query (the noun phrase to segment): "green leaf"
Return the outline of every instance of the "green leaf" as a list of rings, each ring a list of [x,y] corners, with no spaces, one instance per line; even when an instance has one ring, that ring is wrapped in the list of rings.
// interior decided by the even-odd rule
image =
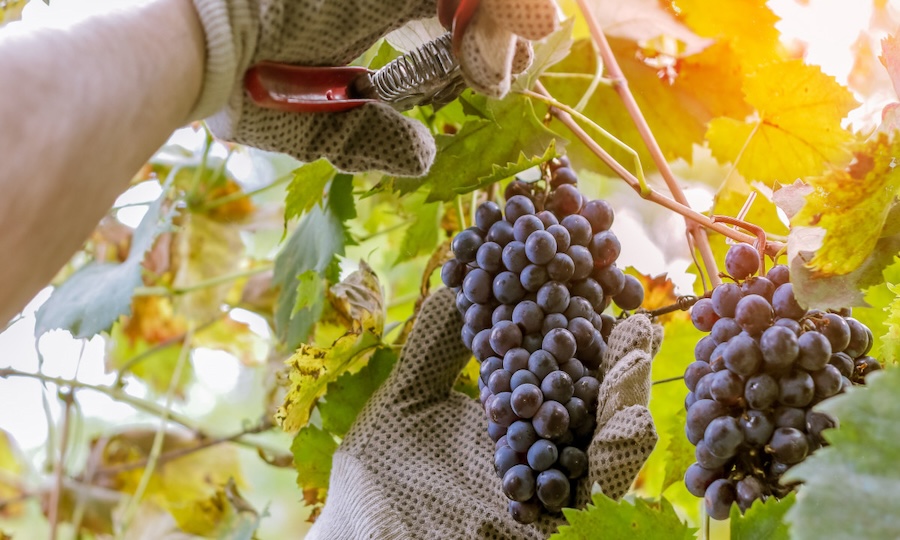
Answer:
[[[779,500],[773,497],[768,498],[765,502],[756,500],[742,517],[736,504],[732,506],[730,519],[731,531],[731,540],[790,540],[789,526],[785,519],[785,514],[794,505],[796,497],[794,493],[790,493],[787,497]]]
[[[884,324],[889,328],[882,338],[882,351],[884,355],[884,360],[889,363],[896,363],[900,357],[900,286],[892,284],[887,284],[888,289],[895,295],[894,299],[886,309],[888,316]]]
[[[600,493],[593,495],[593,504],[589,504],[583,511],[565,508],[563,512],[569,524],[561,526],[556,534],[552,535],[550,540],[591,540],[599,538],[639,540],[658,540],[664,538],[668,540],[694,540],[694,530],[680,520],[669,502],[664,497],[658,501],[650,501],[638,498],[632,503],[626,499],[618,502]]]
[[[70,331],[75,339],[88,338],[109,329],[120,316],[130,313],[133,291],[142,284],[142,263],[147,252],[161,233],[169,230],[176,210],[172,208],[164,208],[167,190],[164,186],[163,194],[149,206],[147,212],[134,233],[128,257],[122,264],[92,263],[80,269],[54,290],[47,302],[36,312],[35,338],[52,329],[64,329]]]
[[[668,424],[667,428],[668,443],[665,449],[665,472],[661,491],[667,490],[671,485],[683,481],[686,470],[695,460],[695,451],[693,446],[684,434],[684,425],[686,421],[686,412],[683,407],[679,407],[672,422]]]
[[[402,182],[402,191],[411,191],[426,184],[429,188],[427,202],[440,201],[450,201],[460,193],[470,192],[499,178],[505,173],[513,174],[529,163],[535,163],[544,157],[552,142],[563,143],[559,136],[544,126],[529,99],[519,95],[512,95],[501,101],[489,101],[487,110],[490,120],[470,119],[456,135],[436,135],[438,150],[435,162],[427,176]]]
[[[397,264],[410,260],[421,254],[432,252],[440,240],[440,223],[444,205],[440,202],[424,203],[425,195],[421,193],[417,193],[404,199],[404,209],[408,209],[410,214],[408,218],[411,222],[405,231],[400,249],[395,262]]]
[[[830,445],[817,451],[801,463],[785,472],[783,482],[803,482],[796,503],[786,516],[792,527],[792,538],[799,540],[881,538],[900,538],[900,468],[895,466],[900,456],[900,370],[889,369],[869,375],[866,387],[853,387],[843,394],[822,402],[817,409],[836,417],[841,428],[826,431],[825,436]]]
[[[308,309],[315,305],[315,303],[324,297],[324,292],[325,288],[323,280],[317,272],[313,270],[308,270],[297,277],[299,282],[296,289],[296,302],[293,310],[291,314],[292,317],[302,310]]]
[[[346,373],[328,385],[324,399],[319,402],[318,409],[321,416],[323,429],[342,438],[346,434],[362,409],[372,395],[388,377],[397,359],[396,355],[390,348],[379,348],[374,354],[365,367],[356,373]]]
[[[312,496],[306,499],[323,500],[329,484],[333,454],[338,449],[338,444],[332,435],[315,426],[310,425],[301,430],[295,437],[291,446],[291,451],[294,457],[294,465],[297,472],[297,484],[306,491],[312,492]]]
[[[288,186],[285,202],[285,221],[298,217],[312,209],[314,205],[320,202],[325,195],[327,183],[334,178],[336,172],[333,166],[326,160],[322,159],[303,166],[294,171],[293,178]]]
[[[323,296],[309,306],[295,313],[294,309],[297,304],[297,279],[301,274],[312,271],[330,281],[337,281],[338,268],[335,263],[336,257],[344,255],[345,246],[352,243],[343,221],[355,217],[352,195],[352,177],[345,175],[337,175],[332,183],[326,207],[315,206],[301,221],[296,230],[292,233],[275,261],[273,284],[281,288],[275,307],[275,324],[278,338],[288,350],[294,349],[307,338],[312,327],[321,314],[324,304]]]

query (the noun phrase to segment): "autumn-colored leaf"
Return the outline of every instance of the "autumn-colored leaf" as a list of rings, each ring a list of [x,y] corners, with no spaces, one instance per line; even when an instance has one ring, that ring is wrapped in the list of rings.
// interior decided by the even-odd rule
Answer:
[[[19,20],[23,9],[28,2],[28,0],[5,0],[0,3],[0,28],[5,24]]]
[[[235,180],[228,178],[225,182],[211,189],[207,197],[209,201],[205,210],[208,217],[222,223],[240,222],[248,218],[257,209],[249,196],[241,196],[243,189]]]
[[[797,178],[820,174],[826,166],[843,166],[849,157],[846,146],[852,139],[852,135],[841,127],[841,121],[857,104],[851,93],[816,66],[807,65],[798,59],[765,65],[747,75],[743,88],[748,103],[756,108],[758,117],[750,121],[737,120],[733,118],[717,118],[711,122],[706,136],[717,159],[734,163],[741,174],[750,181],[791,183]]]
[[[816,190],[808,196],[806,205],[792,220],[792,225],[823,228],[826,232],[821,246],[807,266],[818,275],[826,276],[847,274],[859,267],[872,251],[881,236],[889,210],[900,190],[900,171],[897,167],[896,156],[900,154],[900,142],[892,142],[885,134],[856,148],[854,161],[845,169],[835,170],[824,176],[807,181]]]
[[[677,303],[678,297],[674,292],[675,286],[673,282],[668,278],[667,274],[662,274],[655,276],[640,273],[632,267],[628,267],[624,273],[635,276],[641,283],[644,289],[644,300],[640,307],[649,311],[653,311],[660,308],[672,306]],[[676,318],[681,319],[689,319],[689,315],[685,312],[681,311],[675,311],[675,312],[663,315],[658,318],[659,322],[664,323]]]
[[[726,8],[717,0],[674,0],[673,6],[690,28],[701,36],[720,39],[729,42],[741,59],[742,64],[752,67],[780,58],[779,33],[775,26],[779,19],[766,4],[766,0],[745,0],[730,2]]]
[[[890,77],[896,94],[900,97],[900,40],[897,35],[890,35],[882,40],[882,53],[879,59],[885,67]]]
[[[27,462],[18,447],[12,436],[4,430],[0,430],[0,501],[14,501],[25,494],[25,474],[28,469]],[[13,502],[9,504],[0,504],[0,517],[5,519],[14,518],[22,515],[24,508],[22,502]]]
[[[676,52],[691,54],[698,52],[710,44],[708,39],[701,38],[669,12],[659,0],[608,0],[601,3],[595,3],[591,7],[606,35],[629,40],[642,45],[662,37],[677,40],[682,43],[682,50]]]

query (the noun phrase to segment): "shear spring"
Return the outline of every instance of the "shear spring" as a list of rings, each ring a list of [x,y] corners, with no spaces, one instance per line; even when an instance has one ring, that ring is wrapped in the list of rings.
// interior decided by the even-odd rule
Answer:
[[[356,93],[363,98],[376,98],[389,104],[394,108],[401,111],[410,109],[416,105],[429,104],[439,107],[448,103],[457,97],[465,87],[458,61],[452,51],[452,35],[448,33],[403,55],[366,77],[360,77],[356,85]]]

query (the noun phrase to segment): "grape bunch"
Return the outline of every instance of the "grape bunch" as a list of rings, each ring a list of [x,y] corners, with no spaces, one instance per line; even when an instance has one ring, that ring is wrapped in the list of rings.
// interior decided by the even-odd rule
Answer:
[[[611,228],[614,216],[611,206],[603,200],[586,201],[576,186],[578,180],[564,157],[549,163],[550,183],[515,180],[507,186],[505,212],[495,202],[483,202],[475,212],[475,226],[458,233],[451,245],[455,257],[442,266],[442,281],[457,293],[457,306],[465,321],[461,338],[480,363],[480,398],[488,423],[488,432],[495,444],[494,464],[515,521],[532,523],[544,508],[554,513],[571,503],[574,491],[572,482],[587,474],[588,460],[585,451],[595,431],[601,361],[615,318],[603,313],[613,300],[621,309],[634,310],[642,304],[644,292],[640,282],[614,265],[622,247]]]
[[[785,496],[793,487],[779,484],[783,472],[826,443],[821,431],[837,426],[833,417],[810,409],[819,402],[843,391],[852,384],[862,384],[866,375],[882,367],[877,360],[868,355],[873,343],[873,333],[846,310],[839,313],[803,309],[794,297],[788,266],[776,265],[763,277],[754,275],[760,270],[759,252],[745,243],[732,246],[726,255],[726,270],[734,281],[717,286],[709,297],[699,300],[691,310],[692,321],[699,330],[710,333],[696,344],[694,362],[687,366],[684,379],[689,391],[685,404],[687,410],[686,435],[695,448],[696,461],[685,473],[686,488],[695,496],[704,498],[708,514],[714,519],[727,519],[734,501],[743,513],[756,499]]]

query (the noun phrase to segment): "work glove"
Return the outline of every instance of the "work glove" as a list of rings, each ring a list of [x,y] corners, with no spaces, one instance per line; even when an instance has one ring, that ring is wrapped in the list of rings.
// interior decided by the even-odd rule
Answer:
[[[290,113],[260,108],[251,102],[243,90],[243,76],[249,67],[263,60],[307,66],[343,66],[355,59],[385,34],[412,20],[436,16],[436,0],[193,0],[206,35],[206,64],[203,88],[190,118],[206,118],[213,133],[220,138],[268,150],[288,153],[307,163],[324,156],[338,168],[350,172],[378,170],[397,175],[416,176],[426,173],[434,159],[435,143],[426,127],[383,104],[371,103],[342,113]],[[522,71],[531,60],[530,46],[519,38],[537,39],[549,33],[557,24],[554,0],[483,0],[463,37],[462,68],[471,86],[495,96],[506,94],[512,71]]]
[[[452,292],[443,288],[426,301],[396,367],[381,388],[373,395],[334,456],[327,503],[307,538],[320,539],[536,539],[549,537],[564,520],[562,514],[544,514],[533,524],[523,525],[513,520],[507,509],[508,502],[493,466],[494,444],[488,435],[486,418],[478,401],[451,389],[471,355],[459,339],[462,323]],[[658,439],[648,408],[651,359],[661,342],[661,329],[639,314],[624,321],[613,330],[602,367],[607,373],[599,391],[596,432],[588,450],[589,472],[576,488],[576,506],[588,503],[594,483],[606,494],[617,499],[626,493]]]

